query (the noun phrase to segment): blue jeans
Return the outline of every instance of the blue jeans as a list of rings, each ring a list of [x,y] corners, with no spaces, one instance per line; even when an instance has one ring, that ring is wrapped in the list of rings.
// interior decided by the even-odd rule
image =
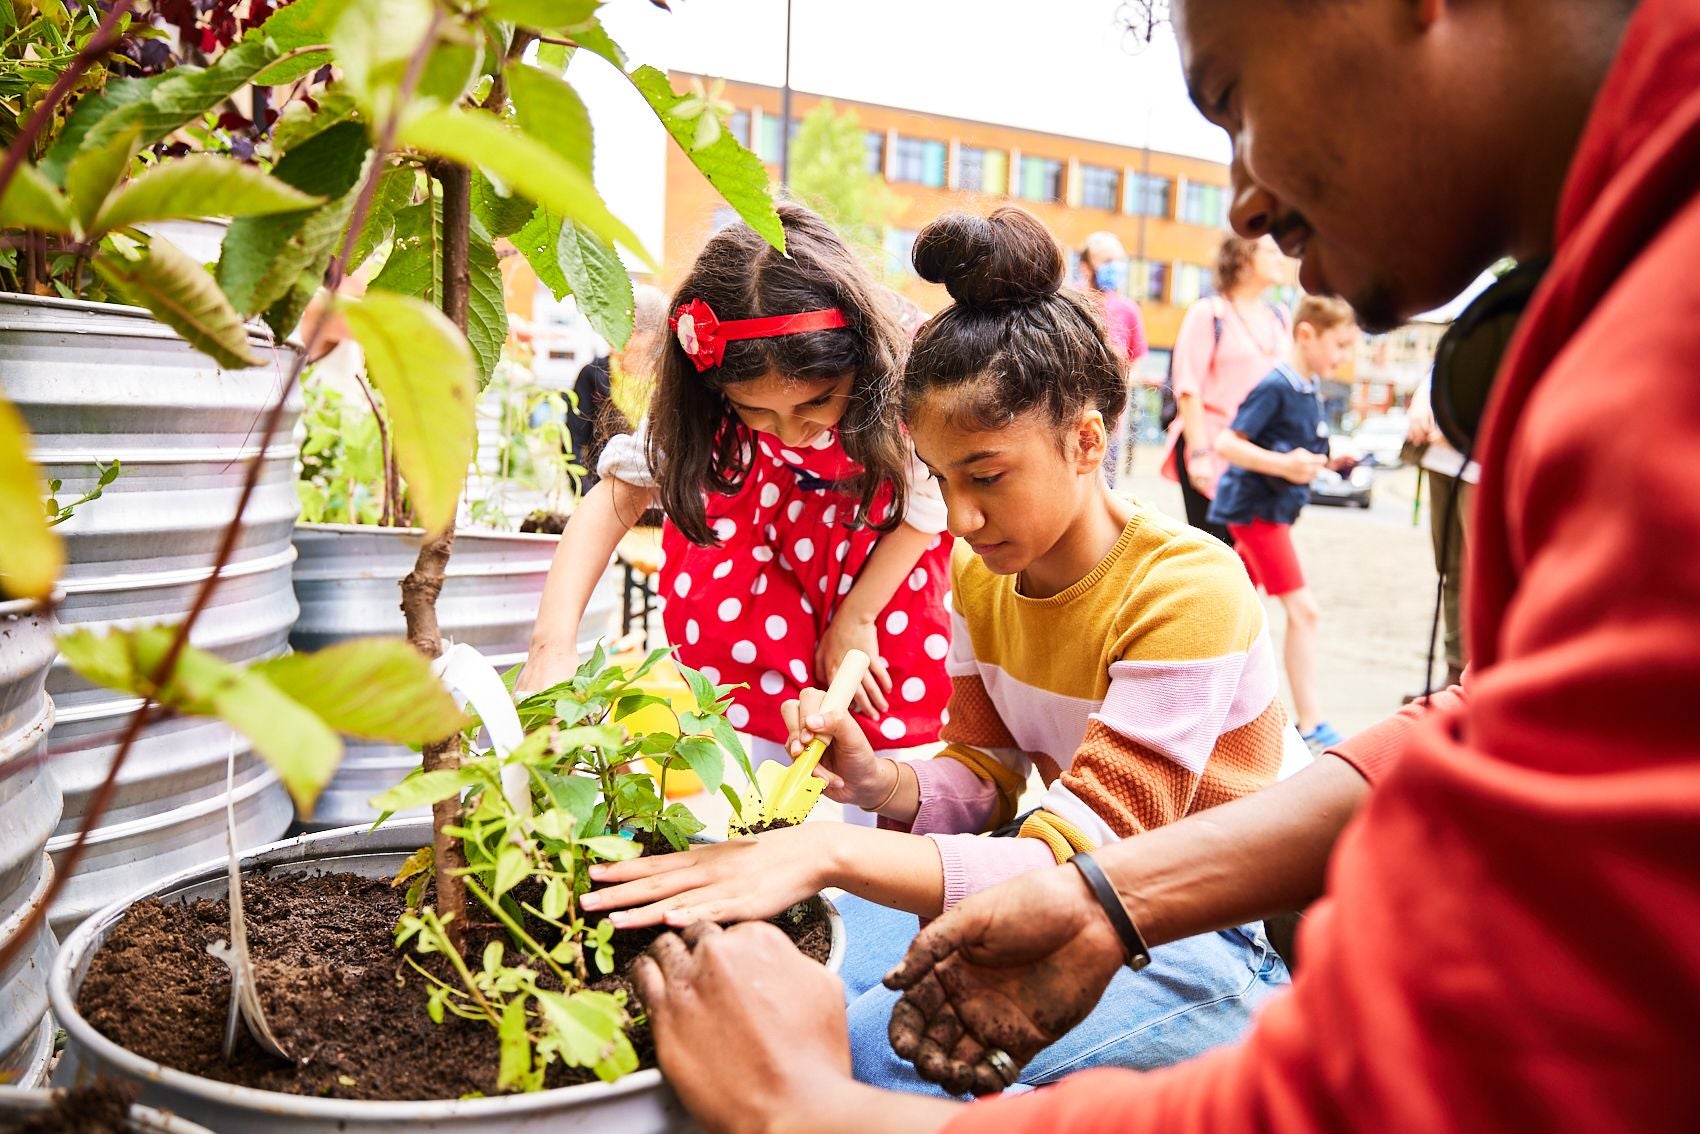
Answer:
[[[1290,981],[1285,965],[1257,924],[1189,938],[1153,949],[1151,965],[1139,972],[1119,970],[1092,1013],[1059,1041],[1042,1051],[1023,1069],[1013,1092],[1052,1083],[1075,1071],[1104,1066],[1148,1070],[1176,1063],[1236,1040],[1245,1032],[1262,1001]],[[912,1066],[893,1052],[887,1036],[892,1008],[899,995],[880,984],[883,975],[898,963],[919,928],[917,917],[846,895],[833,899],[845,920],[848,942],[841,976],[845,980],[854,1075],[858,1080],[885,1088],[950,1097],[943,1089],[920,1078]]]

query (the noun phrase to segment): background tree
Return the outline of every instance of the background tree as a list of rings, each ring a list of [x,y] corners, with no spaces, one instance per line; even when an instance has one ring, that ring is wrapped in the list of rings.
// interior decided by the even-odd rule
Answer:
[[[901,207],[882,180],[868,171],[866,133],[853,111],[838,112],[830,101],[823,101],[802,120],[791,144],[791,180],[789,188],[793,196],[825,217],[876,269],[883,267],[883,241],[885,228],[896,216]]]

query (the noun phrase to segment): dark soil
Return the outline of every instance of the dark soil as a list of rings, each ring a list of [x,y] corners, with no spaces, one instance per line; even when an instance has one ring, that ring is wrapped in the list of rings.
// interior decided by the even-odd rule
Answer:
[[[742,834],[757,835],[768,831],[790,827],[797,826],[797,822],[789,819],[761,820],[747,827],[734,823],[738,832]]]
[[[13,1125],[0,1115],[0,1129],[13,1134],[128,1134],[129,1109],[139,1090],[139,1084],[124,1084],[103,1080],[90,1085],[59,1092],[51,1108]]]
[[[560,534],[564,532],[569,516],[560,512],[548,512],[540,510],[532,513],[522,521],[519,530],[523,533]]]
[[[221,1047],[230,986],[228,969],[203,949],[229,935],[227,901],[167,902],[148,898],[130,909],[93,959],[79,996],[78,1007],[95,1028],[132,1052],[210,1079],[294,1094],[368,1100],[421,1100],[497,1094],[498,1044],[493,1027],[447,1014],[438,1025],[426,1013],[426,982],[393,947],[393,928],[403,909],[403,893],[382,880],[341,873],[317,875],[283,874],[247,878],[243,887],[249,941],[269,1022],[282,1043],[301,1063],[295,1067],[264,1052],[242,1030],[233,1062],[225,1063]],[[628,1032],[643,1066],[653,1066],[654,1052],[635,991],[623,974],[661,930],[639,930],[616,935],[616,974],[592,983],[596,989],[626,989],[637,1024]],[[807,955],[824,962],[830,947],[830,926],[823,915],[810,911],[801,923],[775,919]],[[547,1081],[551,1088],[589,1080],[591,1072],[555,1066]],[[475,966],[484,942],[502,935],[501,927],[475,925],[469,960]],[[455,982],[441,959],[410,954],[432,971]]]

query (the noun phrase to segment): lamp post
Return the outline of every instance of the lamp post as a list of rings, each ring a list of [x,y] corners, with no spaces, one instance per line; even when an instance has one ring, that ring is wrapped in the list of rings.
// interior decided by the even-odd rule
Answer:
[[[780,181],[782,186],[788,187],[789,181],[790,149],[791,135],[790,126],[791,118],[791,74],[792,0],[786,0],[784,70],[780,109],[781,125],[780,154]]]

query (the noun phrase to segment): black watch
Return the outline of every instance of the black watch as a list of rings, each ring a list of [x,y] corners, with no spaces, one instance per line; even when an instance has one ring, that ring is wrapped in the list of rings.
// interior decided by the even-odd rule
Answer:
[[[1080,852],[1066,860],[1078,869],[1097,899],[1122,942],[1127,953],[1127,965],[1135,971],[1145,968],[1151,961],[1150,951],[1106,874],[1088,852]]]

